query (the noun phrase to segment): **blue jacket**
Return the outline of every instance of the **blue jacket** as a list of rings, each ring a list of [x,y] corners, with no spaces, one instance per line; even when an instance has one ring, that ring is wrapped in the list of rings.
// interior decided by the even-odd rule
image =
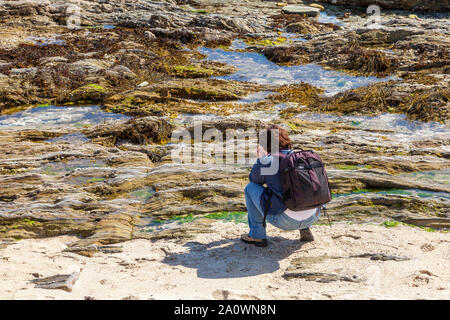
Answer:
[[[267,188],[261,197],[261,207],[264,209],[267,202],[269,203],[269,209],[267,213],[269,215],[275,215],[283,213],[287,208],[282,200],[282,189],[281,176],[279,170],[275,174],[271,175],[265,175],[261,174],[261,168],[270,167],[271,164],[275,157],[271,155],[269,155],[257,160],[257,161],[253,166],[249,176],[249,181],[262,185],[266,184]],[[291,153],[291,150],[280,150],[285,154]],[[269,197],[269,190],[273,191],[271,197]]]

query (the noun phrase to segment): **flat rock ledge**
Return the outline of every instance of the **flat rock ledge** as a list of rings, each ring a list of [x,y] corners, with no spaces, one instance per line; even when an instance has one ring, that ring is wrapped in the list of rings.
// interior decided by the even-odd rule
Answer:
[[[282,12],[284,13],[291,14],[299,14],[306,15],[311,17],[315,17],[319,15],[320,11],[320,9],[313,7],[306,6],[300,5],[287,5],[282,8]]]

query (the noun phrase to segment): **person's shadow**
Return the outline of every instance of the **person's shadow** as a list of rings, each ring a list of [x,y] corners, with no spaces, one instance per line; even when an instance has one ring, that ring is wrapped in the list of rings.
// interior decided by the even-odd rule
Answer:
[[[267,273],[272,273],[280,268],[279,261],[287,257],[301,248],[304,243],[298,239],[294,240],[287,239],[280,237],[271,238],[267,247],[261,248],[251,244],[246,244],[239,239],[222,240],[204,244],[197,242],[189,242],[184,245],[190,248],[188,253],[173,253],[166,256],[162,262],[173,266],[178,265],[197,269],[197,276],[200,278],[217,279],[224,278],[236,278],[252,276]]]

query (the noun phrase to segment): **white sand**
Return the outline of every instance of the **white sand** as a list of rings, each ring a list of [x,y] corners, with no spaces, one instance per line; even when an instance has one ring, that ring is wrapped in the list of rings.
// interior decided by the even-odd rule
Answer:
[[[270,245],[265,249],[242,243],[239,239],[240,234],[247,231],[247,225],[241,224],[214,222],[212,233],[201,234],[195,239],[178,243],[174,240],[135,240],[120,244],[124,252],[111,254],[99,253],[91,258],[61,251],[77,237],[66,236],[37,240],[22,240],[0,250],[0,299],[83,299],[87,297],[98,299],[354,299],[450,299],[450,233],[430,232],[405,226],[388,228],[372,225],[352,225],[314,226],[313,231],[317,241],[310,243],[299,243],[299,232],[285,232],[269,227]],[[31,281],[38,272],[42,278],[81,269],[81,274],[71,293],[58,289],[37,289]],[[300,279],[285,280],[282,276],[289,267],[289,272],[322,272],[365,279],[359,283],[340,281],[325,283]],[[374,261],[367,258],[347,258],[362,253],[379,253],[409,257],[410,261]],[[307,262],[311,257],[323,256],[342,257],[338,259],[326,259],[313,264]]]

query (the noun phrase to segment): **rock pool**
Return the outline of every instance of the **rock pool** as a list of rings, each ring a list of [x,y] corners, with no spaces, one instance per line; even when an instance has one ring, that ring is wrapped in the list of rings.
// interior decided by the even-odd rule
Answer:
[[[101,123],[114,120],[121,120],[130,119],[130,117],[124,115],[105,112],[101,110],[99,106],[39,106],[23,111],[8,115],[0,116],[0,129],[4,129],[16,127],[28,127],[33,128],[53,126],[66,126],[79,127],[95,125]]]
[[[373,83],[397,79],[393,76],[384,78],[357,76],[352,76],[343,72],[331,70],[327,70],[320,66],[315,64],[308,64],[296,66],[280,66],[268,60],[264,55],[254,52],[243,52],[224,50],[223,49],[199,48],[200,52],[207,55],[208,60],[216,61],[229,64],[237,68],[237,72],[226,76],[216,77],[219,79],[224,79],[253,82],[266,85],[281,85],[305,82],[325,89],[325,95],[332,95],[350,89],[368,85]]]

